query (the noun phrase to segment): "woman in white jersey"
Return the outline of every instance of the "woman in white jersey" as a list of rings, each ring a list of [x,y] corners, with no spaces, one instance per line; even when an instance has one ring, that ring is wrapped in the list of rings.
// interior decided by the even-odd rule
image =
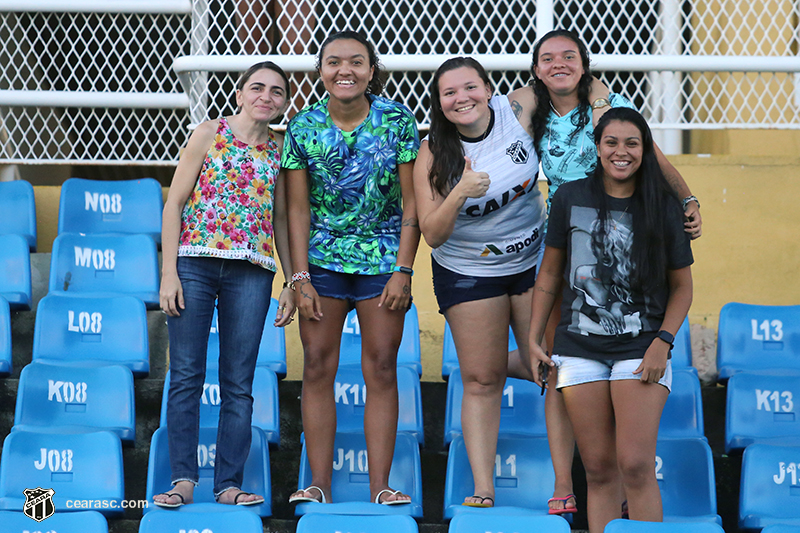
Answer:
[[[464,388],[462,427],[475,485],[474,495],[465,499],[464,506],[489,507],[494,505],[493,473],[503,387],[507,376],[533,379],[525,342],[512,362],[507,351],[509,324],[518,339],[528,338],[532,294],[545,216],[545,203],[536,183],[539,163],[528,128],[534,99],[529,87],[505,96],[492,96],[492,86],[484,68],[475,59],[460,57],[445,61],[434,74],[431,90],[432,121],[429,138],[422,143],[414,171],[414,180],[421,232],[432,249],[434,288],[441,311],[449,322],[457,351]]]

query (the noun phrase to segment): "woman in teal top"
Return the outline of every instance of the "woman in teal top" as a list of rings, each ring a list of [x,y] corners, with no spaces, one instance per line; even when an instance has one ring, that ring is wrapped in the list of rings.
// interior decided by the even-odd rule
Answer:
[[[383,87],[378,60],[372,45],[361,35],[350,31],[332,34],[323,44],[317,58],[317,69],[329,96],[297,113],[287,128],[282,163],[287,172],[290,249],[297,254],[293,278],[301,318],[300,332],[304,350],[302,409],[306,448],[312,473],[312,485],[291,495],[290,502],[332,502],[331,485],[336,417],[334,387],[343,324],[349,309],[357,309],[362,340],[362,370],[368,392],[364,420],[370,482],[371,501],[385,505],[408,504],[410,497],[389,487],[388,481],[396,436],[398,409],[396,362],[406,312],[410,305],[412,268],[420,236],[418,227],[412,180],[413,165],[420,144],[414,116],[405,106],[379,96]]]

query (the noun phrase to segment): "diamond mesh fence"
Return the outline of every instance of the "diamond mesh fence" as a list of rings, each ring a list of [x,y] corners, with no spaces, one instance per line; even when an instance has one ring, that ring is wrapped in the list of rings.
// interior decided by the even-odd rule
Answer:
[[[683,0],[283,0],[191,0],[191,11],[171,13],[70,12],[67,2],[61,11],[33,12],[0,6],[0,82],[0,162],[38,162],[175,164],[193,122],[235,112],[233,95],[237,72],[191,72],[192,84],[183,88],[172,64],[181,56],[314,55],[329,32],[348,28],[366,33],[381,56],[445,54],[530,55],[539,30],[551,27],[574,29],[582,37],[593,55],[623,56],[634,55],[770,57],[795,57],[798,50],[798,1]],[[657,129],[768,128],[800,128],[796,74],[744,68],[742,72],[684,72],[596,71],[613,90],[627,95]],[[428,123],[428,93],[432,71],[390,71],[384,95],[407,104],[423,127]],[[323,95],[324,90],[312,72],[291,72],[293,103],[284,120]],[[178,94],[186,91],[190,108],[165,105],[145,109],[125,105],[130,94]],[[56,100],[63,93],[111,93],[120,99],[115,105],[68,107]],[[490,71],[497,92],[503,93],[529,82],[528,69]],[[20,94],[55,95],[38,103],[21,105],[4,98]]]

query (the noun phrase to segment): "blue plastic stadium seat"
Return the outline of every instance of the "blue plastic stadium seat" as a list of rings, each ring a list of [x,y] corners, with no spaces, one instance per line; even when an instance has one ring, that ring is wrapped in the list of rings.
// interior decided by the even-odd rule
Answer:
[[[85,293],[135,296],[143,300],[148,308],[157,309],[159,304],[159,285],[158,262],[156,245],[151,237],[143,235],[103,234],[80,235],[73,233],[59,234],[53,244],[49,284],[49,292],[54,293]]]
[[[335,382],[335,393],[337,424],[337,432],[364,432],[364,409],[367,392],[363,376],[360,368],[352,366],[345,366],[338,369]],[[424,441],[420,377],[409,367],[397,367],[397,380],[399,399],[398,425],[397,430],[410,433],[422,445]]]
[[[0,182],[0,213],[13,214],[13,216],[5,216],[3,222],[0,226],[0,234],[13,234],[22,236],[28,244],[30,252],[35,252],[37,245],[37,227],[34,188],[29,182],[22,180],[6,182]]]
[[[416,305],[412,303],[411,307],[405,315],[405,320],[402,338],[398,353],[397,362],[398,366],[407,366],[411,368],[420,376],[422,375],[421,352],[418,313]],[[361,330],[356,311],[352,310],[348,314],[344,324],[340,347],[339,366],[347,365],[356,366],[361,366]]]
[[[25,367],[20,374],[13,431],[72,432],[88,432],[100,430],[112,431],[119,436],[123,443],[133,445],[135,438],[135,413],[133,375],[126,366],[88,366],[84,367],[57,365],[33,362]]]
[[[704,438],[704,424],[701,385],[695,368],[690,367],[673,368],[673,375],[672,390],[667,399],[662,415],[659,428],[659,438],[699,437]]]
[[[296,533],[340,533],[344,532],[351,533],[418,533],[419,529],[415,520],[409,516],[401,515],[380,515],[364,516],[325,514],[308,514],[300,518],[297,525]]]
[[[755,443],[746,448],[743,456],[740,488],[739,515],[739,528],[744,529],[759,529],[778,524],[800,526],[800,450],[800,446],[783,446]]]
[[[457,353],[451,331],[447,322],[445,322],[445,327],[443,345],[442,368],[442,377],[446,382],[453,371],[459,368]],[[509,327],[509,352],[517,349],[518,347],[512,330]]]
[[[299,516],[307,513],[372,515],[377,514],[402,514],[422,518],[422,484],[420,452],[418,443],[412,435],[398,432],[389,480],[389,486],[410,496],[412,500],[411,504],[390,506],[370,503],[369,478],[365,438],[363,433],[337,433],[334,446],[334,460],[332,478],[332,494],[335,502],[339,503],[321,505],[313,503],[301,503],[296,506],[295,514]],[[301,456],[298,489],[310,486],[312,477],[304,442]]]
[[[477,533],[510,532],[565,533],[570,533],[570,525],[566,520],[558,516],[540,515],[528,510],[516,508],[497,507],[492,509],[484,509],[472,510],[465,508],[456,513],[449,525],[448,533]]]
[[[252,391],[254,401],[252,419],[252,425],[261,429],[270,445],[277,447],[280,443],[280,425],[278,391],[278,382],[274,372],[266,368],[256,367]],[[214,428],[218,427],[221,397],[220,396],[218,368],[207,368],[200,406],[200,427],[207,427]],[[160,419],[160,427],[167,427],[167,411],[170,377],[168,370],[165,380],[162,398],[162,403]]]
[[[662,499],[664,522],[714,522],[721,525],[721,519],[717,512],[715,476],[711,450],[705,438],[693,438],[661,439],[657,442],[656,457],[656,476]]]
[[[502,435],[498,438],[495,474],[495,505],[519,507],[545,515],[548,513],[547,501],[552,495],[552,488],[555,480],[549,448],[546,437],[523,437]],[[474,494],[474,483],[463,438],[460,434],[452,442],[449,449],[445,485],[443,518],[450,520],[461,507],[464,499]]]
[[[10,314],[10,307],[4,297],[0,296],[0,376],[8,376],[12,371],[12,354],[11,337]]]
[[[30,253],[27,241],[19,235],[0,235],[0,296],[6,299],[12,310],[30,310],[32,302],[32,293],[31,274]]]
[[[726,426],[725,448],[727,454],[734,450],[740,450],[755,442],[770,444],[800,444],[800,417],[798,411],[800,404],[800,380],[797,376],[774,373],[760,373],[740,372],[731,377],[727,385]]]
[[[161,235],[161,220],[163,208],[163,198],[161,186],[157,181],[151,178],[132,180],[116,180],[112,181],[71,178],[64,182],[61,189],[58,224],[58,233],[106,233],[145,234],[150,236],[155,242],[160,243]]]
[[[644,522],[632,520],[615,519],[608,523],[605,528],[604,533],[725,533],[719,524],[708,522],[687,522],[679,523],[657,522]]]
[[[243,482],[241,488],[244,491],[262,495],[265,499],[263,504],[246,507],[263,517],[271,516],[271,489],[270,478],[269,445],[262,431],[256,427],[252,427],[252,439],[248,457],[245,465]],[[171,472],[169,458],[167,427],[160,427],[153,435],[150,447],[146,492],[146,499],[151,502],[155,494],[169,491],[171,487]],[[199,483],[194,492],[194,503],[214,503],[213,483],[216,448],[217,428],[206,428],[200,427],[197,455],[199,471]],[[146,513],[157,508],[154,504],[142,511]]]
[[[23,490],[38,487],[55,490],[53,501],[57,511],[79,511],[94,510],[109,516],[118,516],[123,513],[124,485],[122,451],[120,440],[114,433],[103,431],[87,433],[63,434],[15,431],[5,438],[0,465],[0,509],[20,511],[25,501]],[[67,500],[79,500],[106,501],[107,507],[93,509],[66,507]]]
[[[775,306],[728,303],[721,309],[718,329],[717,360],[720,381],[728,380],[735,372],[750,371],[780,370],[800,373],[800,305],[792,306]]]
[[[178,510],[163,510],[159,509],[147,513],[140,522],[138,533],[199,533],[203,532],[224,533],[262,533],[263,529],[261,518],[256,514],[243,507],[212,503],[195,503],[180,507]],[[150,504],[151,511],[155,505]]]
[[[137,378],[149,374],[149,344],[145,306],[140,299],[130,296],[105,296],[49,294],[38,303],[34,332],[32,359],[37,362],[72,364],[77,363],[113,364],[127,366]]]
[[[21,512],[17,511],[0,511],[0,524],[3,524],[3,531],[7,533],[91,533],[108,533],[108,524],[106,518],[97,511],[63,512],[62,508],[57,508],[55,514],[44,520],[42,525],[38,525],[30,518]],[[61,499],[61,506],[63,507],[63,499]],[[57,495],[54,500],[59,500]]]
[[[800,525],[774,524],[775,525],[770,525],[761,530],[761,533],[800,533]]]
[[[671,351],[672,358],[671,359],[673,368],[692,367],[692,349],[690,331],[691,331],[688,317],[685,318],[676,335],[673,344],[674,347]]]
[[[260,342],[257,362],[257,366],[270,369],[277,375],[278,379],[282,379],[286,376],[287,368],[286,352],[285,329],[281,327],[275,327],[274,323],[279,303],[276,299],[272,297]],[[220,354],[218,313],[215,307],[210,332],[207,353],[207,367],[217,367]]]
[[[500,434],[524,436],[546,436],[545,415],[544,410],[545,396],[541,395],[541,388],[533,382],[514,378],[507,378],[504,389],[501,407],[500,424]],[[445,416],[444,441],[445,447],[462,432],[461,420],[462,412],[461,407],[464,391],[459,367],[451,373],[448,383]]]

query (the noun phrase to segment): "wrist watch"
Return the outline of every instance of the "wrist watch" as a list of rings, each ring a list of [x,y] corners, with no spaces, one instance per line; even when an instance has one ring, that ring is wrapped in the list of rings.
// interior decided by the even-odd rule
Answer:
[[[665,342],[670,345],[670,349],[674,349],[674,335],[665,330],[659,330],[656,336]]]
[[[688,204],[688,203],[693,201],[696,202],[698,209],[700,208],[700,204],[698,199],[693,195],[690,195],[682,200],[682,206],[684,211],[685,211]]]
[[[293,281],[291,282],[283,282],[283,284],[282,288],[285,289],[287,288],[294,291],[295,289],[294,283]]]
[[[604,98],[598,98],[591,104],[591,108],[594,110],[600,109],[604,107],[610,107],[611,105],[608,99]]]

